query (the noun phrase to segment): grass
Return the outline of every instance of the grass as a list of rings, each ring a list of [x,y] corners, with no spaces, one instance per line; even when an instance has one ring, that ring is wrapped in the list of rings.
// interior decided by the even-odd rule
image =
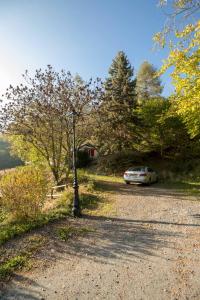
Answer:
[[[39,215],[33,220],[28,220],[25,222],[16,222],[6,221],[7,216],[3,210],[0,210],[0,245],[2,245],[9,240],[15,237],[23,234],[32,230],[43,226],[51,222],[70,216],[72,207],[73,192],[72,189],[67,192],[64,192],[56,208],[45,213]],[[105,192],[109,191],[109,190],[104,182],[117,182],[122,183],[124,178],[120,177],[100,175],[94,174],[90,174],[79,170],[79,177],[83,176],[81,181],[85,183],[80,186],[80,203],[81,207],[86,213],[93,214],[103,214],[107,215],[110,213],[114,213],[112,201],[105,201]],[[189,181],[165,181],[157,184],[157,186],[176,190],[187,194],[188,195],[193,195],[198,197],[200,194],[200,183]]]
[[[25,264],[27,259],[26,255],[18,255],[11,258],[4,263],[0,265],[0,279],[5,279],[13,274],[14,271],[17,270],[21,269]]]
[[[35,219],[23,221],[13,221],[6,212],[0,209],[0,247],[4,244],[15,237],[20,236],[34,229],[39,228],[51,222],[65,218],[71,214],[73,195],[73,189],[71,188],[64,192],[56,204],[56,207],[38,215]],[[30,265],[32,260],[31,259],[33,253],[41,246],[44,241],[33,237],[32,233],[27,246],[24,242],[24,238],[26,239],[26,236],[12,243],[14,243],[14,248],[12,248],[12,256],[9,251],[6,245],[1,248],[0,261],[0,280],[4,280],[11,277],[14,272]],[[84,175],[82,178],[80,186],[80,205],[83,212],[84,213],[97,215],[97,210],[99,214],[107,214],[111,209],[112,205],[110,202],[106,201],[103,193],[97,189],[97,181],[107,179],[109,182],[109,176],[100,176],[100,180],[96,174],[94,182],[94,176]],[[90,232],[94,231],[94,229],[87,227],[82,227],[78,228],[73,226],[66,226],[55,229],[55,233],[59,239],[66,242],[69,238],[74,238],[78,236],[82,236]],[[23,243],[23,251],[19,251],[17,246],[20,241]]]
[[[36,219],[32,220],[28,220],[23,222],[13,222],[2,225],[0,223],[0,245],[2,245],[9,240],[15,237],[23,234],[32,230],[43,226],[49,223],[54,221],[65,217],[70,214],[70,212],[68,208],[59,208],[44,214],[39,215]]]
[[[19,222],[4,224],[5,225],[0,224],[0,245],[2,245],[9,240],[17,236],[19,236],[36,228],[38,228],[56,220],[62,219],[71,214],[72,202],[73,193],[70,190],[63,193],[63,196],[59,199],[58,203],[57,208],[39,216],[35,220],[31,220],[24,222]],[[27,247],[21,252],[8,259],[0,265],[0,279],[3,280],[11,276],[16,270],[20,270],[26,266],[30,261],[31,255],[37,250],[41,243],[37,240],[32,239]],[[81,187],[80,202],[81,207],[83,211],[95,211],[101,203],[103,206],[103,199],[99,193],[91,192],[93,185],[90,181],[90,184],[86,187]],[[79,228],[72,226],[67,226],[63,227],[57,228],[55,232],[59,239],[66,242],[69,238],[73,238],[94,231],[94,229],[87,227],[83,227]],[[3,256],[6,256],[6,252]]]
[[[93,180],[96,181],[102,181],[111,182],[122,183],[124,182],[122,177],[121,176],[107,175],[90,174],[88,172],[88,177]]]
[[[2,223],[7,217],[7,216],[6,212],[2,209],[0,209],[0,223]]]
[[[41,236],[33,236],[28,239],[28,243],[24,246],[24,250],[11,257],[7,258],[4,262],[0,264],[0,280],[4,280],[11,276],[14,272],[23,268],[26,266],[30,265],[30,259],[33,254],[34,253],[44,244],[45,238]]]
[[[79,181],[84,182],[82,181],[87,181],[87,182],[91,180],[92,181],[98,181],[115,182],[119,182],[119,183],[123,182],[123,178],[122,176],[108,175],[97,174],[97,173],[89,171],[89,170],[78,169],[78,177]]]
[[[73,195],[73,190],[69,189],[68,191],[64,192],[62,196],[58,201],[56,208],[53,209],[39,215],[35,219],[31,220],[21,221],[9,221],[8,216],[2,210],[0,213],[0,245],[4,244],[8,241],[13,238],[21,235],[34,229],[39,228],[47,224],[57,220],[65,218],[71,215]],[[89,211],[93,211],[98,208],[98,207],[104,200],[102,196],[94,191],[94,183],[90,180],[86,186],[80,186],[80,205],[82,210]]]
[[[87,227],[83,227],[79,228],[75,227],[69,225],[69,226],[62,227],[57,229],[56,232],[56,233],[60,240],[65,241],[66,241],[70,238],[75,237],[81,235],[83,235],[89,232],[93,232],[95,230]]]
[[[169,189],[173,189],[179,192],[185,193],[187,195],[200,196],[200,183],[198,182],[186,180],[178,181],[173,181],[165,180],[167,181],[160,182],[157,184],[158,186],[163,187]]]

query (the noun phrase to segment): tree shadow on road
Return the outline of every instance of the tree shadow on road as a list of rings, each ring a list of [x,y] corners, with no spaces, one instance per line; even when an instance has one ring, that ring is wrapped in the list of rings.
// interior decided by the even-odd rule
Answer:
[[[193,188],[195,188],[195,191],[198,190],[200,194],[200,185],[196,185],[186,184],[185,183],[178,185],[176,183],[172,184],[158,183],[148,186],[137,184],[132,184],[126,185],[125,183],[121,183],[104,181],[100,181],[96,183],[96,189],[100,191],[103,191],[115,193],[119,193],[123,196],[124,195],[128,196],[128,195],[156,197],[158,199],[157,200],[163,197],[164,197],[164,200],[173,200],[171,201],[180,200],[191,200],[191,195],[193,195]],[[196,196],[195,193],[194,196]]]
[[[150,261],[152,257],[160,257],[162,252],[160,248],[174,248],[173,244],[169,239],[173,237],[182,237],[179,233],[173,233],[166,230],[154,229],[149,222],[143,223],[139,221],[101,216],[83,216],[82,219],[70,219],[58,223],[56,229],[53,225],[43,228],[43,234],[49,237],[48,245],[36,254],[34,257],[40,261],[46,260],[47,264],[41,267],[47,267],[57,262],[66,263],[74,258],[85,259],[92,263],[94,262],[102,264],[115,265],[119,264],[126,265],[139,262],[142,260]],[[32,300],[36,300],[41,299],[42,286],[38,286],[34,281],[28,282],[31,280],[24,275],[17,275],[14,279],[21,286],[20,282],[24,282],[27,288],[19,287],[13,283],[6,295],[15,295],[16,299]],[[57,228],[70,225],[79,228],[86,227],[91,230],[84,236],[72,237],[65,242],[60,240],[56,233]],[[7,298],[0,294],[2,300],[11,299],[15,299],[11,297]],[[163,255],[162,253],[162,259],[169,259]]]
[[[16,282],[12,282],[8,289],[6,289],[6,285],[4,283],[4,288],[3,286],[2,289],[0,285],[0,298],[2,300],[19,300],[17,299],[26,300],[36,300],[43,299],[42,295],[40,291],[43,289],[44,291],[44,287],[40,285],[33,280],[22,275],[17,274],[17,275],[14,276],[15,281],[20,282],[26,282],[26,288],[17,286],[15,283]]]
[[[173,233],[171,231],[158,229],[154,229],[151,222],[142,222],[138,221],[107,217],[84,216],[84,218],[80,221],[77,220],[75,226],[83,226],[87,225],[87,228],[91,228],[92,231],[84,237],[68,240],[67,243],[61,242],[58,238],[52,237],[49,247],[56,250],[56,254],[53,259],[63,259],[66,255],[82,257],[87,259],[106,264],[114,264],[118,261],[125,263],[136,262],[139,260],[148,260],[154,256],[160,256],[159,248],[167,248],[174,247],[170,240],[170,237],[178,237],[182,235],[179,232]],[[52,258],[50,248],[48,252],[50,261]],[[162,259],[166,259],[164,255]]]

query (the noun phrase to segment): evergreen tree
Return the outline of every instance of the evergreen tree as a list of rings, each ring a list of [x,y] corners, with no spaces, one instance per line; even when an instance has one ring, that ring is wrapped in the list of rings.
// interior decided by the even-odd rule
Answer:
[[[101,112],[101,130],[100,128],[101,136],[102,146],[111,152],[116,151],[120,151],[125,148],[129,146],[131,142],[131,125],[133,121],[133,110],[135,103],[135,81],[133,78],[133,69],[127,57],[124,52],[120,51],[117,55],[113,61],[109,70],[109,75],[105,83],[105,95],[104,99],[102,103]],[[102,120],[104,120],[104,126],[102,126]],[[108,135],[107,137],[104,135]]]
[[[156,76],[156,68],[148,62],[144,61],[140,67],[140,68],[137,74],[136,90],[138,103],[139,103],[144,100],[157,97],[160,97],[161,93],[163,89],[160,78]]]

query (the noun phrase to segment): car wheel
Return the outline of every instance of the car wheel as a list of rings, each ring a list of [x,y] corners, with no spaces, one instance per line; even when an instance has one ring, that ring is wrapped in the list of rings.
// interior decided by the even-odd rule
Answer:
[[[130,182],[129,181],[125,181],[126,184],[130,184]]]

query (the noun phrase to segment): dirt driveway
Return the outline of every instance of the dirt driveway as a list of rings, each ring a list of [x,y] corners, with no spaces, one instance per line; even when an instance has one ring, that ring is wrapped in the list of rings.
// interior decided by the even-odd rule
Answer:
[[[115,192],[109,196],[114,198],[114,204],[116,208],[116,216],[85,217],[80,220],[70,220],[76,225],[90,226],[96,230],[75,240],[70,240],[66,243],[60,242],[51,236],[51,229],[48,233],[50,238],[48,246],[41,251],[40,257],[47,262],[39,268],[16,275],[6,291],[0,295],[0,299],[27,299],[36,300],[41,299],[56,300],[79,299],[138,299],[156,300],[169,299],[200,299],[200,204],[195,198],[189,197],[170,189],[161,188],[157,186],[145,187],[115,183],[105,183],[107,189]]]

